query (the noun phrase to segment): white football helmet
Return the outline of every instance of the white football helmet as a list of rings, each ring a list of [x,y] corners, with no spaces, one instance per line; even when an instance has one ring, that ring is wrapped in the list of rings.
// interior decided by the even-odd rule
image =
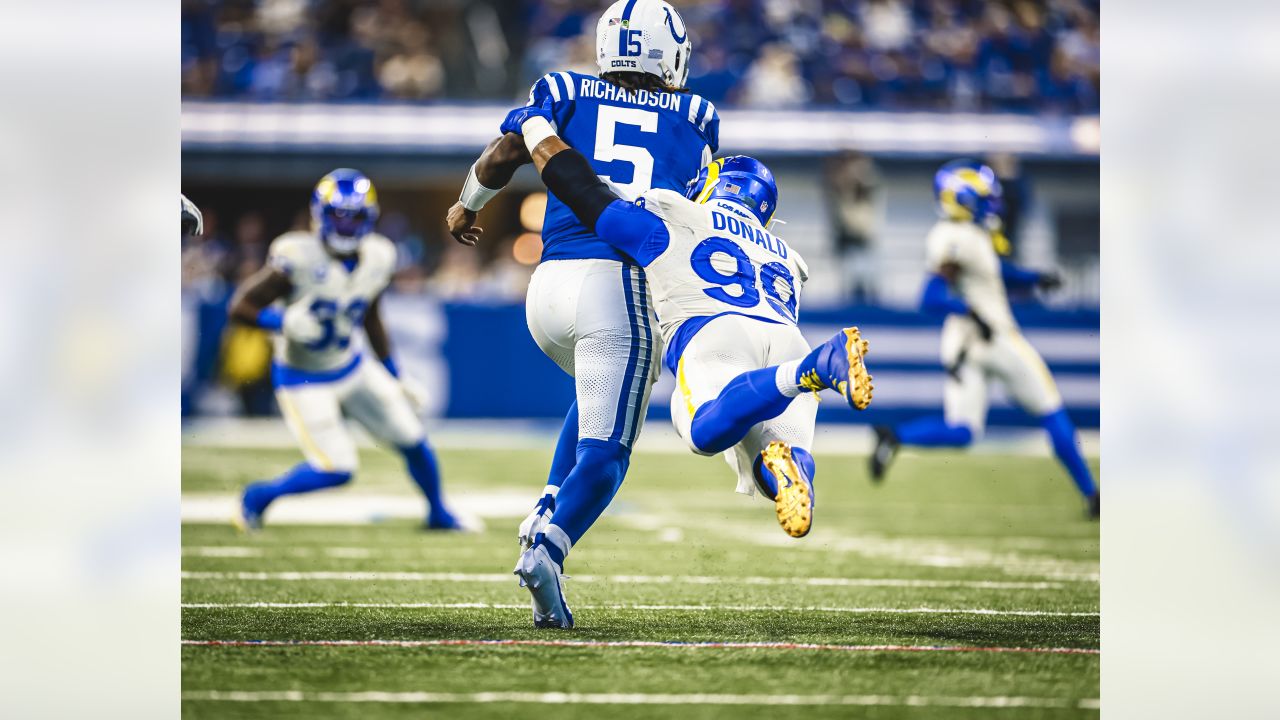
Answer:
[[[640,72],[654,75],[673,87],[683,87],[687,78],[691,46],[683,19],[671,5],[663,0],[617,0],[602,15],[597,26],[597,59],[601,74],[613,72]]]

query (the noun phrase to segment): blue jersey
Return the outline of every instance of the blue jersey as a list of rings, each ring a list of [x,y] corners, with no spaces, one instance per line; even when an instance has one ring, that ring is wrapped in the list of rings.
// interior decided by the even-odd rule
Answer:
[[[712,103],[692,93],[628,91],[600,78],[572,72],[555,72],[542,77],[531,89],[529,103],[538,106],[549,96],[553,101],[553,124],[563,141],[586,156],[596,173],[620,196],[632,201],[653,187],[683,193],[686,184],[696,175],[718,149],[719,118]],[[542,234],[544,245],[542,259],[609,259],[629,262],[627,257],[586,229],[554,194],[549,193]]]

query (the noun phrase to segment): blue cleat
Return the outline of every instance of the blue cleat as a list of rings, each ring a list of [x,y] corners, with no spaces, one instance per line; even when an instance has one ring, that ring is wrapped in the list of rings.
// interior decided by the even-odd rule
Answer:
[[[531,595],[534,624],[536,628],[556,628],[569,629],[574,626],[574,620],[565,600],[562,583],[563,579],[561,568],[552,560],[543,546],[537,545],[523,553],[517,563],[514,572],[520,579],[520,585],[529,589]]]
[[[432,509],[424,523],[424,529],[430,531],[457,532],[465,532],[472,529],[467,523],[455,516],[447,510],[443,509],[436,510]]]
[[[772,441],[761,453],[762,466],[769,471],[777,487],[774,497],[777,519],[784,531],[792,537],[798,538],[806,536],[812,527],[814,503],[814,491],[811,479],[807,478],[794,458],[790,446],[780,441]]]
[[[262,498],[262,491],[265,487],[266,483],[252,483],[246,487],[242,495],[239,515],[233,518],[233,523],[243,532],[257,532],[263,528],[263,515],[270,500]]]
[[[857,326],[844,329],[816,349],[802,364],[798,383],[801,388],[815,392],[828,388],[833,389],[842,394],[850,406],[858,410],[865,410],[871,402],[873,390],[872,379],[865,366],[864,357],[868,350],[868,342],[861,337]]]

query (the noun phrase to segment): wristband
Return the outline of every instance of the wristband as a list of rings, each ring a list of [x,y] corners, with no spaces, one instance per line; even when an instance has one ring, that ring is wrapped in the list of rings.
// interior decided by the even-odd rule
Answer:
[[[545,118],[538,116],[532,116],[522,124],[522,133],[525,144],[531,157],[536,147],[544,140],[555,135],[555,130]]]
[[[499,193],[500,189],[491,189],[481,184],[477,177],[474,163],[470,169],[460,196],[459,200],[466,209],[473,212],[478,211],[491,199]]]
[[[399,373],[398,368],[395,363],[393,357],[389,355],[381,360],[383,365],[392,377],[399,378]]]
[[[269,306],[259,311],[256,320],[259,327],[269,330],[278,332],[282,330],[283,324],[283,312],[278,308],[273,306]]]

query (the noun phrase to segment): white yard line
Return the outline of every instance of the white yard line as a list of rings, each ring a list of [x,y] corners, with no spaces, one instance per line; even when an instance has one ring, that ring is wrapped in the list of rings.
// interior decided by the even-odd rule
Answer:
[[[382,493],[344,489],[294,497],[271,508],[270,523],[274,525],[362,525],[390,519],[408,519],[421,521],[425,514],[425,502],[421,496],[402,493]],[[508,489],[461,491],[450,495],[451,505],[455,511],[470,518],[484,519],[523,518],[536,500],[536,490]],[[181,522],[189,524],[226,524],[240,512],[240,495],[236,493],[189,493],[182,494],[180,508]]]
[[[578,610],[625,610],[648,611],[699,612],[808,612],[862,614],[935,614],[1044,617],[1099,617],[1099,612],[1016,610],[1003,610],[984,608],[935,608],[925,607],[903,608],[813,606],[784,607],[772,606],[726,605],[651,604],[590,604],[573,606]],[[183,603],[181,608],[194,609],[300,609],[323,608],[412,609],[508,609],[529,610],[529,604],[486,603],[472,602],[446,603],[424,602],[393,603],[331,602],[250,602],[246,603]]]
[[[1063,582],[904,579],[888,578],[799,577],[793,578],[752,576],[629,575],[566,575],[571,582],[593,583],[642,584],[748,585],[787,586],[948,588],[1018,590],[1057,590],[1067,587]],[[466,573],[391,571],[227,572],[214,571],[183,571],[183,580],[303,581],[377,581],[467,583],[513,583],[513,576],[508,573]]]
[[[296,691],[187,691],[182,694],[183,700],[198,701],[431,704],[480,704],[503,703],[536,704],[633,705],[857,706],[980,708],[1062,708],[1099,709],[1099,700],[1005,696],[978,696],[958,697],[936,696],[745,694],[548,693],[512,692],[449,693],[433,692],[312,692]]]
[[[381,647],[397,648],[460,647],[468,646],[610,648],[649,648],[707,650],[789,650],[845,652],[957,652],[1100,655],[1099,648],[911,645],[882,644],[854,645],[759,641],[735,642],[707,641],[597,640],[474,639],[387,640],[381,639],[359,640],[205,640],[183,639],[181,645],[197,647],[331,647],[354,648]]]

